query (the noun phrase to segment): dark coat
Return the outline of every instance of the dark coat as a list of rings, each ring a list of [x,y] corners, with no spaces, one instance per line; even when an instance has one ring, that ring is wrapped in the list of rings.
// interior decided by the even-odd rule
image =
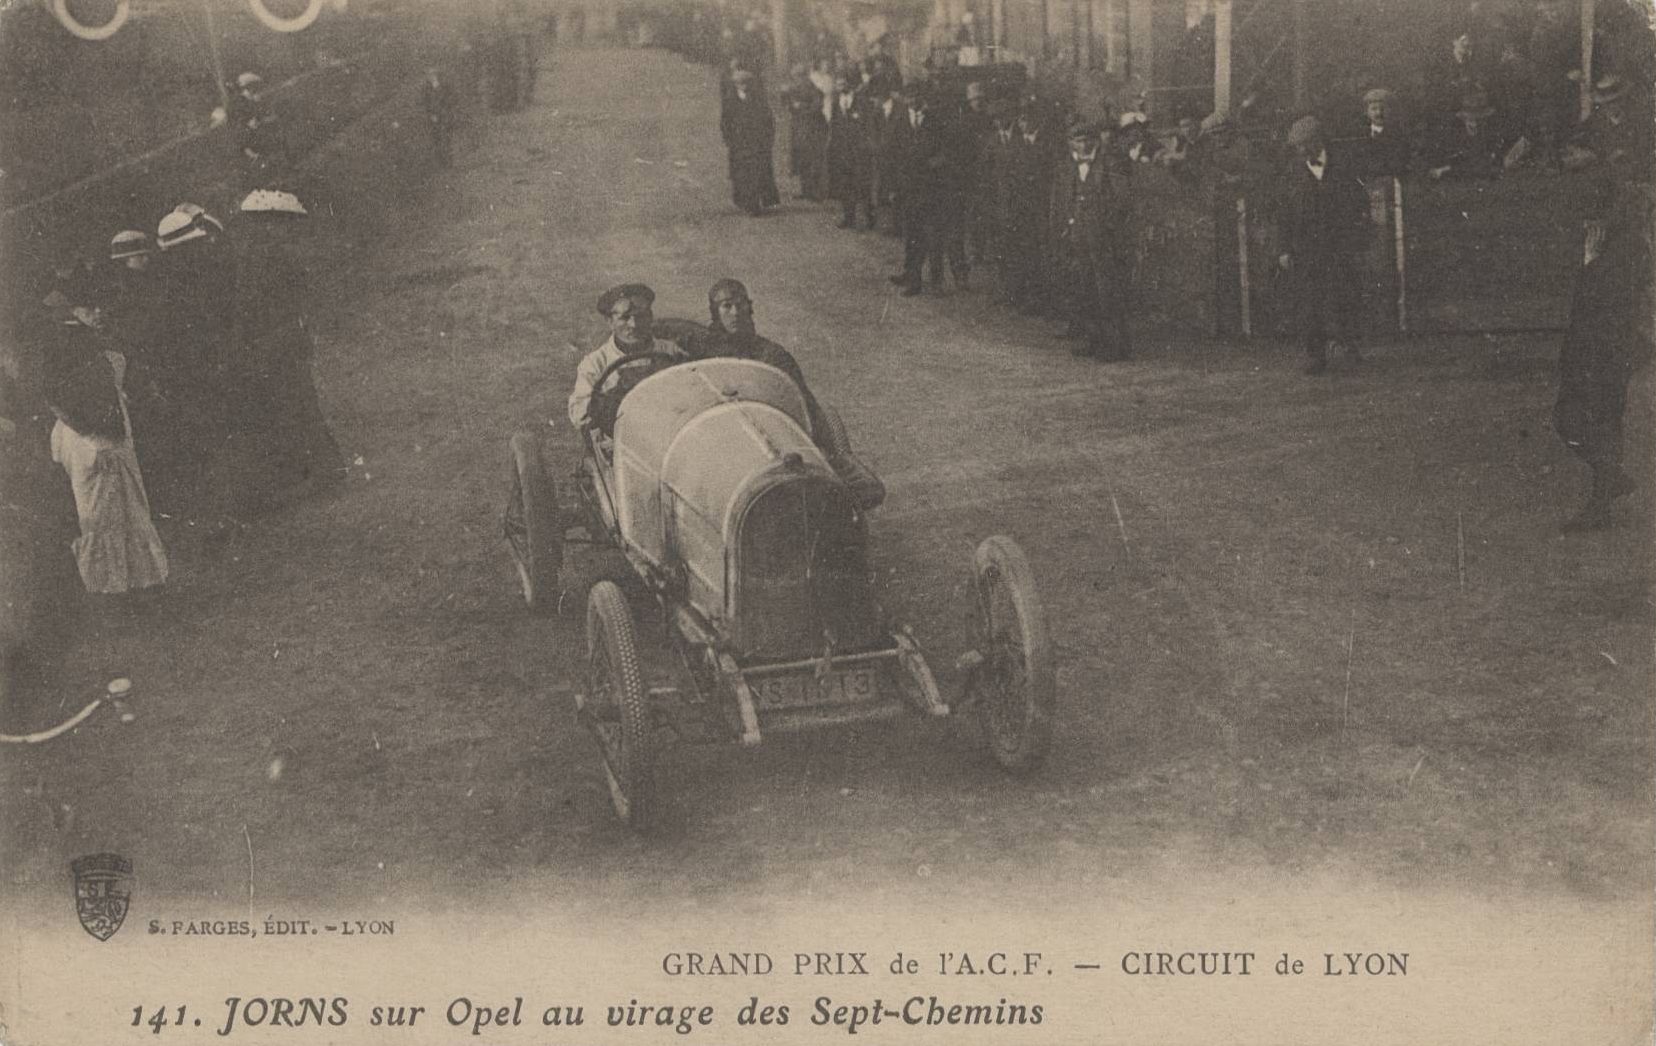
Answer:
[[[1651,215],[1644,188],[1615,187],[1606,212],[1600,216],[1606,232],[1600,249],[1590,262],[1585,257],[1576,277],[1568,330],[1558,363],[1559,390],[1554,410],[1555,429],[1587,461],[1618,461],[1621,450],[1621,432],[1628,385],[1634,371],[1650,360],[1656,335],[1653,329]]]
[[[1089,285],[1079,290],[1091,295],[1106,309],[1126,308],[1130,288],[1135,245],[1127,178],[1101,148],[1089,166],[1084,182],[1077,164],[1067,154],[1058,161],[1051,184],[1049,238],[1061,269],[1071,280],[1082,279]]]
[[[826,135],[826,127],[822,112],[822,95],[812,83],[802,80],[794,84],[783,93],[782,99],[788,110],[790,132],[789,161],[789,173],[804,180],[808,179],[813,183],[803,187],[808,196],[814,196],[820,174],[821,160],[819,155]]]
[[[876,203],[883,204],[894,194],[899,181],[898,166],[900,155],[897,145],[898,126],[907,119],[906,109],[900,105],[894,106],[889,117],[884,110],[884,103],[871,97],[867,112],[867,126],[873,159],[873,192]]]
[[[1320,181],[1312,175],[1303,161],[1294,160],[1286,176],[1280,214],[1283,248],[1290,258],[1290,284],[1294,307],[1303,327],[1320,323],[1325,310],[1349,308],[1360,292],[1353,263],[1369,231],[1365,222],[1368,194],[1354,173],[1342,167],[1336,158],[1331,158]]]
[[[1356,136],[1342,144],[1356,175],[1365,178],[1402,175],[1408,171],[1413,153],[1412,143],[1406,129],[1390,123],[1377,136],[1365,120]]]
[[[869,110],[860,97],[853,94],[849,108],[842,107],[840,96],[836,95],[831,99],[832,108],[827,130],[827,161],[830,196],[837,200],[862,202],[868,198],[873,178],[873,146],[870,126],[873,122]]]
[[[764,95],[755,87],[743,100],[733,90],[725,97],[721,115],[721,134],[728,151],[732,197],[737,206],[754,212],[780,201],[772,166],[772,150],[774,143],[774,120]]]
[[[993,224],[997,242],[1004,241],[1010,233],[1017,193],[1021,143],[1016,128],[1002,141],[999,131],[991,126],[987,132],[981,154],[981,178],[985,185],[985,202],[984,217]]]
[[[912,113],[899,110],[890,124],[887,145],[899,203],[906,209],[931,205],[940,199],[945,182],[945,168],[952,158],[951,147],[953,143],[945,116],[936,112],[926,112],[916,128]]]
[[[1043,129],[1036,132],[1036,140],[1031,144],[1022,131],[1015,129],[1014,136],[1011,178],[1011,206],[1009,212],[1009,231],[1013,242],[1028,250],[1044,250],[1048,237],[1053,184],[1062,145],[1050,130]]]

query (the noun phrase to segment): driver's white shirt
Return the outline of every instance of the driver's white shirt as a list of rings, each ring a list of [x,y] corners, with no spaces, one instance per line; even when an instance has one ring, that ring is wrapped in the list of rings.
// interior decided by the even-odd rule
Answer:
[[[598,348],[584,357],[578,366],[575,383],[568,401],[569,418],[578,431],[589,423],[589,412],[595,382],[607,367],[628,354],[615,344],[613,335]],[[656,337],[650,346],[640,351],[661,352],[683,355],[683,351],[676,343]],[[628,368],[621,368],[607,380],[605,388],[613,388],[618,382],[620,373]]]

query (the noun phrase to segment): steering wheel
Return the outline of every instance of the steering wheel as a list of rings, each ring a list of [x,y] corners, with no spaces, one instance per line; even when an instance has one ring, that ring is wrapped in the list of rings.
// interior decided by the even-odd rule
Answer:
[[[604,387],[611,377],[623,368],[645,362],[652,364],[650,372],[633,383],[669,367],[687,361],[681,356],[661,351],[649,351],[635,354],[624,355],[606,366],[593,383],[592,401],[589,413],[595,427],[608,436],[612,434],[620,403],[632,386],[627,386],[605,391]]]

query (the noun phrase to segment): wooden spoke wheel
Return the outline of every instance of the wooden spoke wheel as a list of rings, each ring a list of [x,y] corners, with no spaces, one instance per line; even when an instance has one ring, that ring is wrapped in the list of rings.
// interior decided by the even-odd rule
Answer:
[[[503,529],[519,575],[524,602],[533,613],[548,613],[556,608],[559,596],[559,578],[563,557],[563,538],[554,482],[542,462],[537,440],[531,432],[518,432],[510,441],[509,470],[509,495],[503,519]]]
[[[647,831],[655,816],[654,760],[648,699],[635,639],[631,612],[619,587],[607,579],[594,585],[588,598],[587,631],[590,707],[594,730],[598,736],[605,775],[615,811],[622,822],[637,831]]]
[[[1030,773],[1043,762],[1050,746],[1055,702],[1055,678],[1050,641],[1043,610],[1036,593],[1032,571],[1023,550],[1008,537],[996,535],[980,543],[973,558],[978,606],[976,643],[983,659],[972,679],[984,735],[994,759],[1009,773]]]

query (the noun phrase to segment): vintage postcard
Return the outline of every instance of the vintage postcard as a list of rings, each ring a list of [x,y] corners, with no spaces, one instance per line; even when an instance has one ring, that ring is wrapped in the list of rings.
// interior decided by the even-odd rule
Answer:
[[[605,1044],[1631,1044],[1651,1041],[1656,980],[1652,549],[1652,6],[1643,0],[20,0],[0,6],[0,264],[0,1044]]]

